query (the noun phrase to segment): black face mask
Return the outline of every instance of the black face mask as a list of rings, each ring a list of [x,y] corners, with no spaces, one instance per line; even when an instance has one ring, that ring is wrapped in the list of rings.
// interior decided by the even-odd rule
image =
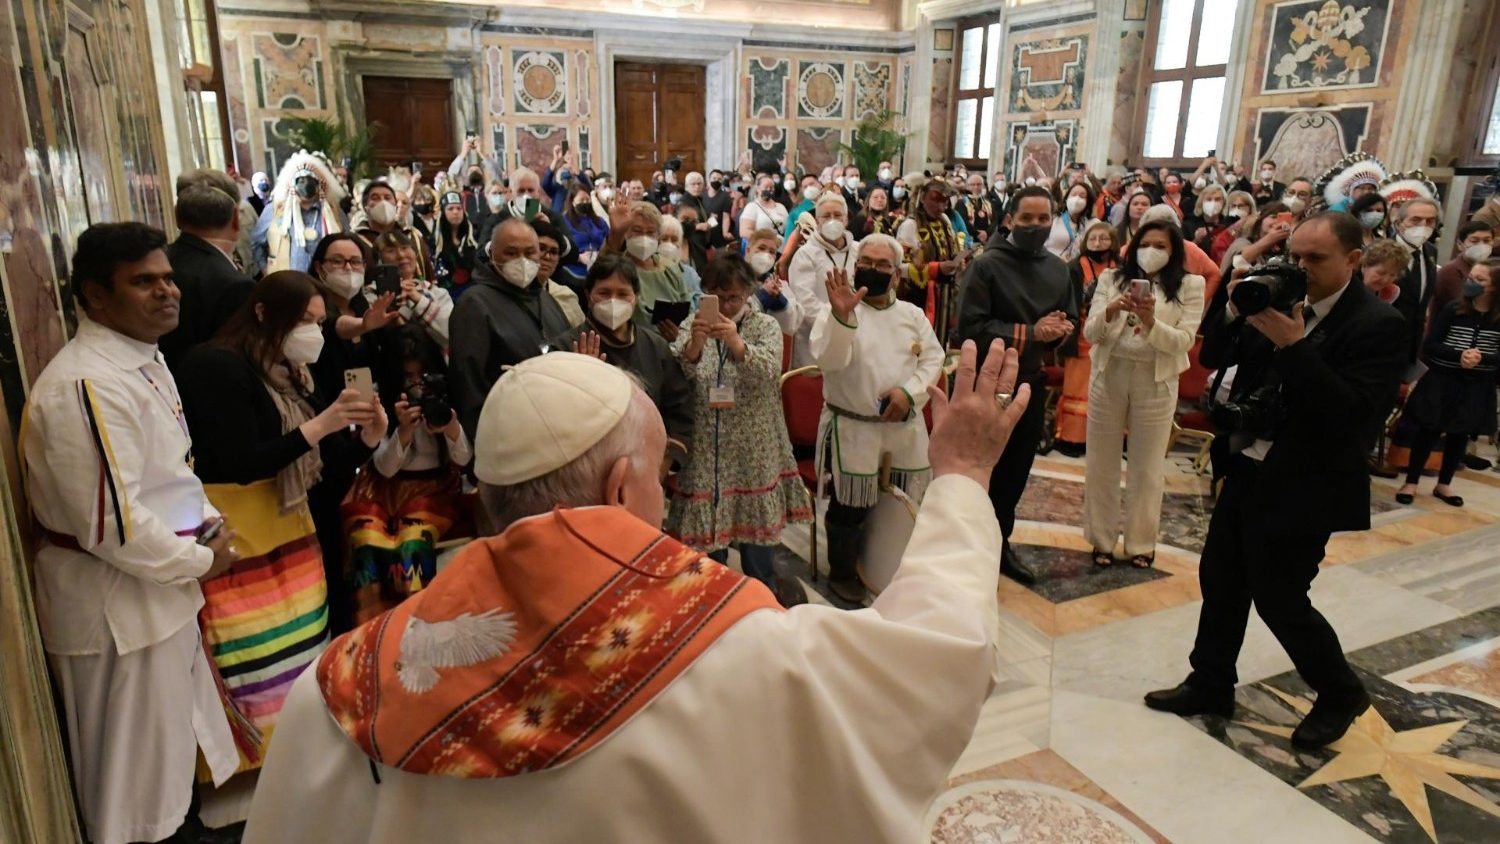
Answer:
[[[484,184],[484,177],[478,173],[470,175],[469,184],[472,187],[482,187]]]
[[[415,204],[412,206],[415,213],[422,216],[428,216],[434,211],[434,205],[425,203],[420,204]]]
[[[1043,248],[1051,231],[1049,226],[1017,226],[1012,228],[1010,235],[1012,242],[1019,248],[1025,251],[1038,252]]]
[[[723,184],[721,180],[715,179],[710,182],[710,186],[713,190],[717,191],[721,189]]]
[[[867,290],[867,297],[879,297],[884,295],[888,292],[891,282],[891,274],[882,272],[874,267],[856,268],[854,283],[855,289],[863,288]]]
[[[775,194],[773,189],[764,189],[760,191],[759,195],[762,200],[769,200],[773,199]]]
[[[1085,250],[1083,254],[1095,263],[1102,263],[1106,262],[1108,254],[1108,250]]]
[[[300,198],[307,199],[312,199],[317,197],[319,190],[319,184],[317,180],[312,178],[302,178],[295,181],[295,191]]]

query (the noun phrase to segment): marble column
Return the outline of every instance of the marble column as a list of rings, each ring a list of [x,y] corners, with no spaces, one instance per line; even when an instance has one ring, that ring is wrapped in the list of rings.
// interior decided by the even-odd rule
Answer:
[[[1250,42],[1250,35],[1258,5],[1254,0],[1240,0],[1233,24],[1235,36],[1232,40],[1226,70],[1225,86],[1217,144],[1221,160],[1244,165],[1248,171],[1253,169],[1254,162],[1245,162],[1243,157],[1251,152],[1247,149],[1241,150],[1236,147],[1239,137],[1239,125],[1242,112],[1241,104],[1247,70],[1253,46]]]
[[[1082,121],[1082,138],[1075,157],[1086,163],[1096,173],[1102,173],[1109,161],[1116,102],[1116,94],[1120,70],[1121,38],[1117,36],[1124,24],[1125,0],[1099,0],[1085,81],[1084,99],[1086,104]],[[1001,132],[997,126],[997,139]]]
[[[1455,59],[1455,47],[1463,20],[1463,0],[1431,0],[1423,3],[1412,40],[1405,54],[1404,67],[1400,69],[1400,92],[1389,131],[1377,154],[1394,170],[1407,170],[1425,166],[1440,121],[1450,121],[1453,116],[1432,108],[1449,83],[1449,70]]]

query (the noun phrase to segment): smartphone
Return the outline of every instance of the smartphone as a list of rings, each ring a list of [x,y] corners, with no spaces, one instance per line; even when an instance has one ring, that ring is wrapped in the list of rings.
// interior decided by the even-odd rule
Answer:
[[[1150,289],[1150,281],[1145,279],[1133,279],[1131,282],[1131,296],[1134,301],[1139,302],[1143,301],[1149,295]]]
[[[364,401],[373,401],[375,397],[375,387],[371,370],[368,366],[346,370],[344,374],[345,385],[347,389],[355,389]]]
[[[200,526],[197,532],[196,539],[197,544],[202,545],[206,545],[212,541],[221,531],[225,525],[225,520],[221,515],[208,522]]]
[[[377,295],[384,295],[388,293],[400,295],[401,289],[398,265],[380,264],[375,267],[374,283]]]
[[[719,299],[716,295],[709,294],[701,296],[698,311],[699,315],[699,319],[710,324],[718,322],[720,315],[720,304]]]
[[[1275,221],[1284,223],[1289,226],[1293,224],[1294,220],[1294,215],[1290,212],[1281,212],[1271,217]]]
[[[1210,149],[1208,152],[1207,157],[1213,158],[1217,158],[1217,149]]]
[[[422,172],[422,163],[418,160],[414,160],[410,162],[410,171],[415,176],[419,176]]]
[[[563,153],[566,154],[570,151],[570,144],[569,140],[565,138],[562,141],[560,146]]]

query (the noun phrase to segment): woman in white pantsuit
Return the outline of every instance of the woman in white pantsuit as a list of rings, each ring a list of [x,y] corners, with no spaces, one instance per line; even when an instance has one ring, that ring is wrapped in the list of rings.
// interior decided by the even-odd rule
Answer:
[[[1083,334],[1092,345],[1088,404],[1085,501],[1085,536],[1092,546],[1095,565],[1111,566],[1119,532],[1122,439],[1129,434],[1124,553],[1134,567],[1146,568],[1153,564],[1162,503],[1165,452],[1177,404],[1179,374],[1189,367],[1188,353],[1193,344],[1203,308],[1204,278],[1184,272],[1184,240],[1176,224],[1155,221],[1142,227],[1131,242],[1121,266],[1100,277]]]

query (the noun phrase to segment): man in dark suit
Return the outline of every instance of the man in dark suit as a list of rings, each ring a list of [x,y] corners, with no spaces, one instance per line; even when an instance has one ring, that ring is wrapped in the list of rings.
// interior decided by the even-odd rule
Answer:
[[[228,193],[213,176],[221,175],[207,170],[187,173],[178,179],[175,215],[181,236],[165,249],[181,296],[178,327],[160,339],[159,346],[169,367],[173,367],[185,352],[210,338],[248,298],[253,282],[233,260],[234,248],[240,230],[237,193]]]
[[[1295,745],[1314,749],[1336,741],[1369,705],[1369,695],[1346,661],[1334,629],[1311,604],[1308,594],[1331,532],[1369,529],[1370,488],[1366,460],[1395,397],[1406,363],[1405,328],[1399,314],[1350,279],[1360,262],[1362,235],[1359,223],[1349,214],[1325,211],[1304,221],[1290,237],[1290,252],[1307,272],[1307,299],[1289,315],[1270,309],[1249,317],[1238,317],[1231,307],[1206,325],[1200,361],[1211,369],[1239,365],[1230,401],[1244,406],[1269,396],[1268,424],[1247,413],[1242,428],[1223,437],[1228,443],[1223,482],[1200,563],[1200,582],[1204,601],[1186,683],[1145,696],[1148,707],[1172,713],[1233,715],[1237,660],[1252,603],[1318,699],[1293,734]]]
[[[1402,204],[1396,209],[1394,226],[1396,231],[1395,240],[1411,252],[1412,260],[1406,273],[1399,281],[1400,293],[1394,304],[1407,321],[1408,362],[1414,362],[1418,359],[1425,330],[1426,320],[1437,283],[1436,249],[1432,240],[1440,214],[1437,202],[1426,199],[1412,199]]]

